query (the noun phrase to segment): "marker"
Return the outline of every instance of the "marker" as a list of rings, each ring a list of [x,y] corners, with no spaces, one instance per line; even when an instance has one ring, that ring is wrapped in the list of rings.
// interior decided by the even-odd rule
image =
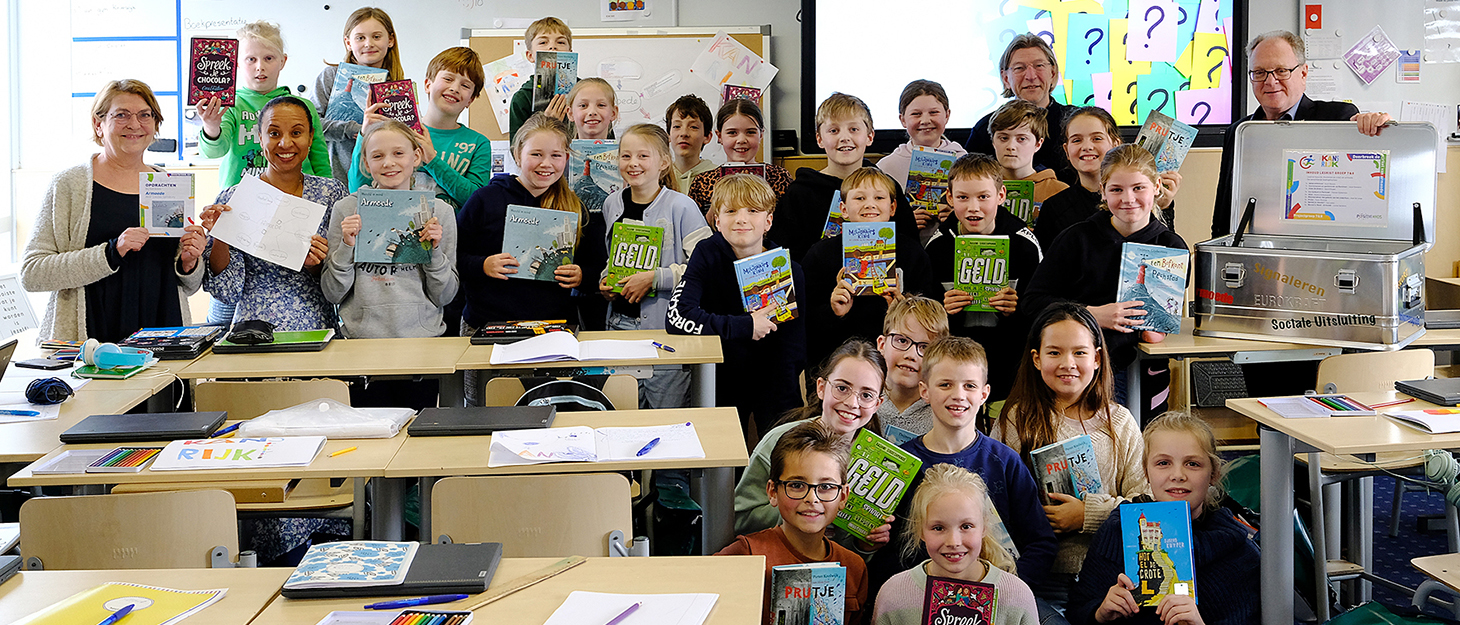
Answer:
[[[636,457],[640,457],[648,453],[660,442],[661,438],[656,437],[643,446],[636,454]]]
[[[359,448],[356,446],[352,446],[332,453],[328,457],[333,457],[341,455],[350,452],[354,451]]]
[[[657,348],[663,350],[670,353],[674,353],[676,351],[674,348],[658,342],[651,342]]]
[[[1409,403],[1415,400],[1412,398],[1411,398],[1381,403],[1372,404],[1370,408],[1378,408],[1389,407]]]
[[[446,594],[429,596],[407,599],[379,602],[366,605],[364,609],[380,610],[393,609],[452,602],[461,600],[470,597],[466,594]]]
[[[237,430],[241,426],[241,421],[216,432],[213,434],[212,438],[219,438],[229,434]]]
[[[605,624],[606,625],[617,625],[637,610],[641,604],[640,602],[636,602]]]
[[[103,620],[97,625],[113,625],[129,614],[134,607],[134,604],[128,604],[115,612]]]
[[[23,410],[0,410],[0,415],[9,416],[29,416],[31,417],[40,416],[39,411]]]

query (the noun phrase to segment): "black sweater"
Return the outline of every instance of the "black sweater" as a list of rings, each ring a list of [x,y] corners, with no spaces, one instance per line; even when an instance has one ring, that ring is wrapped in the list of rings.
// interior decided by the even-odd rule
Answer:
[[[1033,231],[1043,248],[1049,249],[1059,234],[1071,226],[1087,219],[1100,210],[1102,196],[1099,191],[1088,191],[1077,181],[1068,188],[1059,192],[1044,201]],[[1174,223],[1175,206],[1174,202],[1160,212],[1169,229]]]
[[[1190,249],[1181,237],[1153,218],[1146,227],[1125,238],[1111,225],[1111,214],[1101,210],[1089,218],[1068,228],[1056,238],[1032,279],[1029,288],[1022,292],[1019,309],[1032,318],[1049,305],[1057,301],[1071,301],[1091,307],[1115,302],[1119,279],[1122,243],[1133,242],[1182,249]],[[1114,373],[1118,375],[1134,359],[1141,332],[1124,333],[1106,329],[1104,335]]]
[[[800,262],[812,245],[821,240],[831,200],[840,189],[844,179],[807,167],[797,169],[795,178],[778,201],[769,237],[786,247],[793,261]],[[900,181],[894,181],[896,204],[893,220],[897,225],[897,234],[899,241],[909,237],[916,239],[917,231],[912,208],[904,192]],[[863,166],[871,166],[871,162],[864,159]]]
[[[1206,512],[1192,522],[1192,544],[1198,609],[1204,622],[1210,625],[1234,625],[1260,622],[1260,560],[1258,547],[1248,536],[1247,528],[1237,522],[1229,510],[1221,508]],[[1110,515],[1093,537],[1076,584],[1071,591],[1065,617],[1074,625],[1093,623],[1095,614],[1118,575],[1125,570],[1120,521],[1123,505]],[[1135,616],[1115,622],[1130,625],[1159,623],[1154,606],[1142,608]]]
[[[955,335],[972,338],[985,348],[989,362],[989,382],[993,388],[988,401],[998,401],[1006,398],[1011,388],[1018,367],[1029,326],[1030,317],[1022,303],[1013,315],[984,312],[961,312],[949,317],[950,332]],[[1009,236],[1009,277],[1012,285],[1022,298],[1042,258],[1041,245],[1024,221],[1000,206],[996,215],[993,236]],[[947,227],[928,243],[927,252],[938,284],[954,282],[956,269],[954,243],[957,224],[955,215],[946,222]],[[974,315],[995,319],[995,326],[971,325]],[[942,293],[933,298],[942,301]]]

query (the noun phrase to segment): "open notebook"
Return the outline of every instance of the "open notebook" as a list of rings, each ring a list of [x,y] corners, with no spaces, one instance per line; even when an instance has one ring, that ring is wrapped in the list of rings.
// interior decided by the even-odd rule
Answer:
[[[579,341],[569,332],[552,332],[510,344],[493,345],[490,364],[533,363],[537,362],[642,359],[658,359],[658,352],[652,340],[601,340]]]
[[[639,427],[605,427],[594,429],[584,426],[503,431],[493,434],[488,461],[489,467],[571,461],[586,462],[606,462],[641,459],[658,460],[706,457],[692,423],[679,423],[670,425]]]

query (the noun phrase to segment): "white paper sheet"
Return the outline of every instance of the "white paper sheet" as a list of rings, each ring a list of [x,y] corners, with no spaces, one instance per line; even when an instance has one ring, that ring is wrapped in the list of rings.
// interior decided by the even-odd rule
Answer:
[[[310,249],[312,236],[316,234],[326,211],[325,206],[287,194],[251,175],[245,175],[228,202],[230,210],[220,216],[211,232],[213,237],[263,260],[297,271],[301,269]]]
[[[661,426],[589,428],[585,426],[501,431],[493,434],[488,461],[488,467],[507,466],[553,462],[603,462],[637,460],[658,460],[706,457],[697,433],[692,423],[679,423]],[[656,437],[660,441],[642,456],[637,453]]]
[[[651,460],[693,458],[705,458],[705,453],[692,422],[660,426],[636,427],[603,427],[596,429],[598,455],[600,461],[632,460],[639,459]],[[639,456],[638,452],[655,439],[660,439],[650,450]]]
[[[1420,122],[1427,121],[1434,125],[1438,135],[1437,140],[1436,173],[1446,173],[1447,139],[1450,134],[1455,131],[1455,117],[1452,106],[1444,104],[1417,102],[1413,101],[1403,101],[1400,110],[1399,120],[1403,122],[1415,121]]]
[[[694,61],[690,68],[691,73],[713,85],[721,85],[725,84],[749,86],[765,90],[779,70],[722,30],[716,36]]]
[[[6,415],[0,414],[0,424],[29,422],[36,421],[53,420],[58,418],[61,406],[57,405],[42,406],[28,403],[22,397],[18,403],[6,403],[0,404],[0,410],[32,411],[40,414],[34,416],[24,415]]]
[[[707,619],[720,595],[712,593],[651,594],[615,594],[574,590],[543,625],[580,625],[586,623],[607,623],[634,604],[639,603],[639,608],[622,620],[618,625],[700,625]]]
[[[298,437],[246,438],[221,438],[174,441],[170,442],[153,462],[151,471],[249,468],[263,468],[293,466],[308,466],[325,444],[326,438],[322,436],[303,436]]]

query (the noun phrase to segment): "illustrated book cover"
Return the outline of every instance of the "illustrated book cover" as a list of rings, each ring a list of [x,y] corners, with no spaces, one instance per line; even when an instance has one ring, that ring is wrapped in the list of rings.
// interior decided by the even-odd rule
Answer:
[[[836,190],[831,201],[826,219],[824,225],[821,238],[827,238],[834,237],[842,233],[842,229],[843,217],[841,211],[841,197],[840,190]]]
[[[881,294],[889,288],[897,288],[895,226],[894,222],[844,222],[842,236],[844,267],[854,295]]]
[[[1191,540],[1192,534],[1189,504],[1183,500],[1122,505],[1118,507],[1123,542],[1124,572],[1138,587],[1130,594],[1143,606],[1155,606],[1168,595],[1188,595],[1197,600]]]
[[[433,216],[434,194],[423,191],[380,189],[361,187],[357,192],[357,209],[362,223],[355,244],[354,261],[358,263],[426,264],[431,261],[433,244],[424,238],[427,221]]]
[[[1137,136],[1135,143],[1150,152],[1156,158],[1156,168],[1158,173],[1176,170],[1181,166],[1198,133],[1196,128],[1153,110],[1148,115]]]
[[[766,178],[766,165],[763,163],[726,163],[719,168],[722,177],[738,174],[750,174],[758,176],[762,178]]]
[[[578,53],[562,51],[544,51],[535,54],[533,102],[533,112],[539,112],[545,110],[555,95],[567,95],[578,81]]]
[[[767,307],[773,307],[771,318],[778,322],[790,321],[799,315],[789,252],[784,248],[778,248],[735,261],[735,272],[742,294],[746,311],[752,313]]]
[[[921,146],[913,146],[908,177],[905,188],[912,205],[923,208],[934,213],[940,203],[946,203],[944,198],[949,186],[948,175],[956,156],[951,153]]]
[[[1029,453],[1042,487],[1042,496],[1046,504],[1052,504],[1047,494],[1056,492],[1082,499],[1090,492],[1100,492],[1102,483],[1090,436],[1083,434],[1033,450]]]
[[[385,103],[384,107],[379,111],[382,115],[400,122],[417,132],[424,134],[425,130],[420,121],[414,80],[400,80],[375,83],[371,85],[371,103]]]
[[[518,262],[517,273],[507,275],[512,278],[555,282],[555,270],[560,266],[572,264],[574,251],[578,235],[578,214],[571,212],[514,205],[508,205],[504,227],[502,252],[512,255]]]
[[[418,542],[343,541],[311,545],[298,566],[283,585],[284,589],[327,588],[362,586],[393,585],[403,583],[419,546]]]
[[[236,81],[239,41],[231,38],[201,38],[195,37],[190,39],[190,62],[187,105],[191,106],[216,97],[225,108],[235,106],[236,92]]]
[[[1034,198],[1034,182],[1030,180],[1004,180],[1003,183],[1006,193],[1004,205],[1009,212],[1032,226],[1036,216]]]
[[[997,609],[997,588],[991,584],[928,575],[926,584],[922,621],[923,625],[979,624],[990,625],[996,622],[995,617]]]
[[[139,173],[139,210],[140,226],[146,228],[151,237],[182,237],[185,233],[184,229],[194,212],[196,183],[193,173],[148,171]]]
[[[772,570],[770,615],[774,625],[841,625],[845,622],[846,578],[846,569],[838,563],[818,563],[775,566]]]
[[[1129,242],[1122,243],[1120,274],[1116,302],[1140,301],[1146,314],[1140,324],[1131,328],[1140,331],[1154,331],[1169,334],[1179,333],[1183,316],[1190,254],[1187,250]]]
[[[340,63],[337,68],[328,109],[320,112],[326,120],[363,122],[365,109],[369,107],[370,85],[385,81],[388,76],[387,70],[349,63]]]
[[[954,238],[954,288],[971,293],[974,302],[963,310],[972,312],[996,312],[987,301],[1010,284],[1009,265],[1010,244],[1008,236],[961,235]]]
[[[848,498],[834,521],[834,525],[865,541],[871,531],[886,523],[885,517],[892,514],[908,490],[909,485],[922,465],[920,459],[867,429],[862,429],[852,442],[847,473]]]
[[[623,287],[618,284],[620,280],[640,272],[659,268],[664,234],[664,228],[620,221],[612,226],[610,237],[610,245],[607,272],[607,283],[613,285],[613,293],[622,293]],[[645,297],[655,296],[655,291],[652,287]]]
[[[583,203],[586,214],[600,214],[605,201],[611,195],[619,192],[625,187],[618,167],[618,142],[614,140],[598,140],[576,139],[571,142],[567,175],[570,187]]]
[[[564,319],[556,320],[523,320],[487,323],[478,329],[472,338],[472,344],[508,344],[551,332],[565,332],[576,335],[578,327],[576,323],[570,324]]]
[[[722,105],[726,102],[735,99],[744,99],[759,102],[760,98],[762,94],[762,90],[754,87],[726,84],[722,86]]]

